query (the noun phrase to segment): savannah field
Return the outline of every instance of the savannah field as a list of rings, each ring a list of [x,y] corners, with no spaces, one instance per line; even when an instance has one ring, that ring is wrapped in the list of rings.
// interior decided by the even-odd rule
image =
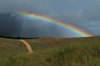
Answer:
[[[22,39],[24,40],[32,47],[33,53],[28,53],[28,50],[23,42],[20,41],[20,39],[12,39],[4,38],[0,38],[0,66],[100,66],[100,36],[94,36],[96,37],[91,37],[75,38],[58,38],[48,37],[33,39]]]

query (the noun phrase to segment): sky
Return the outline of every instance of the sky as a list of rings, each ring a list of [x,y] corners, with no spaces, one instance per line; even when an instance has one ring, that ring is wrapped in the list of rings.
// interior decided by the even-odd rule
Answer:
[[[62,21],[76,24],[80,26],[86,27],[84,28],[86,29],[93,33],[100,35],[100,0],[0,0],[0,10],[1,14],[3,12],[13,12],[26,11],[40,14],[56,19]],[[29,29],[30,27],[28,26],[32,26],[31,20],[28,21],[30,21],[30,25],[28,22],[24,22],[23,27],[26,28],[26,24]],[[39,26],[41,26],[40,24]]]

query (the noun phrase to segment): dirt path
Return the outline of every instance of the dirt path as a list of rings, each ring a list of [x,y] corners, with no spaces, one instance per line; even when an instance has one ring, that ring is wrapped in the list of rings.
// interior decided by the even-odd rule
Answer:
[[[31,53],[33,52],[32,47],[28,44],[30,43],[28,43],[24,40],[21,39],[20,41],[24,43],[26,46],[30,54]]]

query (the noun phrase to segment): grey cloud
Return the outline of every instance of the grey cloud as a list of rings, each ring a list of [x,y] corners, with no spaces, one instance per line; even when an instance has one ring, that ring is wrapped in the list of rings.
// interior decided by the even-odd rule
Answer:
[[[98,2],[99,4],[97,4],[93,6],[89,7],[91,8],[86,8],[82,13],[82,17],[86,20],[88,21],[87,26],[88,29],[92,31],[92,32],[100,35],[100,7],[100,2]]]
[[[94,6],[93,6],[84,10],[82,13],[83,18],[84,18],[90,21],[95,20],[100,20],[100,5],[99,4]]]
[[[0,4],[3,6],[0,6],[0,12],[10,12],[12,13],[20,11],[25,11],[41,14],[52,18],[66,22],[73,23],[83,26],[84,26],[83,28],[87,26],[86,24],[89,23],[89,20],[94,19],[99,19],[99,16],[96,16],[99,14],[94,15],[98,18],[92,17],[92,15],[88,13],[88,11],[92,13],[95,13],[91,11],[91,9],[95,9],[93,8],[90,9],[90,11],[84,10],[85,7],[89,5],[88,4],[90,0],[85,0],[81,2],[80,0],[0,0]],[[29,20],[31,19],[27,20],[22,18],[23,25],[22,23],[21,25],[19,24],[14,25],[17,26],[17,25],[21,26],[22,29],[20,30],[21,32],[20,31],[21,36],[26,36],[27,34],[27,38],[29,35],[31,38],[32,34],[33,34],[37,36],[42,36],[40,35],[47,36],[59,36],[60,34],[60,38],[62,36],[69,36],[69,33],[70,35],[70,36],[74,36],[74,35],[67,32],[65,30],[61,29],[60,28],[56,26],[51,24],[41,23],[41,24],[37,21]],[[14,15],[10,16],[13,18]],[[84,4],[87,2],[87,3],[85,6]],[[100,11],[99,9],[98,14]],[[38,33],[41,32],[41,34]],[[86,27],[85,29],[87,30]],[[55,31],[54,33],[52,32]],[[81,26],[80,28],[82,28]]]

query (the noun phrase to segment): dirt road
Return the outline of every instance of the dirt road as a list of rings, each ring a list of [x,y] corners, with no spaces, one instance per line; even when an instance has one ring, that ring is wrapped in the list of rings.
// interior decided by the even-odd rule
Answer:
[[[24,43],[26,46],[30,54],[31,53],[33,52],[32,47],[28,44],[30,43],[28,43],[24,40],[21,39],[20,41]]]

